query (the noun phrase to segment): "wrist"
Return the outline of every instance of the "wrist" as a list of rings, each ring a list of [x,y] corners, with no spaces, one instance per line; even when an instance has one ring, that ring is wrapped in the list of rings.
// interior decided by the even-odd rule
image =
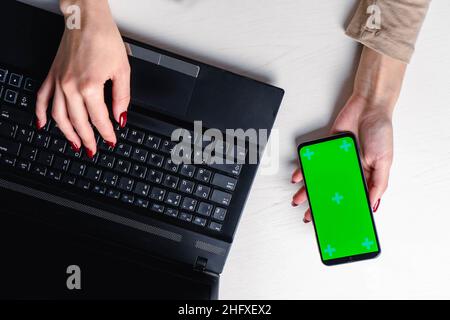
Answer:
[[[406,68],[406,64],[400,61],[379,53],[367,47],[364,47],[355,80],[353,95],[356,99],[360,99],[365,100],[363,104],[373,112],[380,112],[391,117],[399,96]]]

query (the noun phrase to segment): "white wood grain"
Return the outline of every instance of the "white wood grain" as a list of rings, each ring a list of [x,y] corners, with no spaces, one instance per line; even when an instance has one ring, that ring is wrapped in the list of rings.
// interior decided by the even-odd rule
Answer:
[[[257,177],[236,235],[235,241],[221,279],[220,297],[226,299],[250,299],[267,298],[280,299],[345,298],[450,298],[450,231],[449,201],[450,197],[450,80],[449,1],[437,0],[433,2],[419,40],[395,114],[395,160],[387,193],[383,198],[376,219],[383,252],[377,260],[327,268],[321,264],[312,227],[302,223],[303,208],[291,208],[290,200],[297,187],[290,184],[290,175],[296,164],[296,139],[300,136],[327,126],[348,95],[358,53],[358,45],[344,36],[343,29],[357,1],[301,0],[151,0],[109,0],[115,17],[124,33],[179,53],[272,83],[285,89],[286,95],[276,123],[280,136],[280,171],[275,175]],[[56,1],[28,1],[37,5],[56,10]]]

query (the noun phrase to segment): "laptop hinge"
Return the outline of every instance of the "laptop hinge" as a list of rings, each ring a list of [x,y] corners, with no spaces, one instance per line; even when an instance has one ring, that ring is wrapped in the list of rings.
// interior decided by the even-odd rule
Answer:
[[[194,265],[194,270],[201,271],[205,271],[207,265],[208,259],[207,259],[203,257],[198,256]]]

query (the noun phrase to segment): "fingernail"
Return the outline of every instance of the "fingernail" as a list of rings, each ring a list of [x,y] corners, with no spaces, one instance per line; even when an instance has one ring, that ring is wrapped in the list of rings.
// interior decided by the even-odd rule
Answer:
[[[127,113],[126,111],[122,113],[119,118],[119,125],[122,129],[123,128],[126,126],[127,120]]]
[[[106,142],[109,147],[114,149],[116,145],[116,144],[112,142],[106,141]]]
[[[304,217],[303,221],[305,224],[311,222],[305,218]]]
[[[40,120],[38,119],[36,119],[36,126],[38,130],[40,130],[44,127],[40,124]]]
[[[80,149],[75,143],[71,142],[70,143],[71,149],[76,153],[77,153],[81,150]]]
[[[291,204],[293,207],[297,207],[299,205],[297,204],[293,201],[292,200]]]
[[[293,184],[297,183],[293,180],[291,180],[291,183]]]
[[[382,199],[378,199],[373,208],[373,212],[376,212],[378,209],[380,204],[380,200]]]
[[[86,147],[86,152],[88,157],[91,159],[93,159],[95,154],[93,151],[87,148]]]

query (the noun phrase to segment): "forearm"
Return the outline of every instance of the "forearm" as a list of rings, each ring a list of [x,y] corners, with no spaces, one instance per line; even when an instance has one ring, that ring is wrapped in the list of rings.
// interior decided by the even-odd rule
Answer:
[[[364,47],[355,79],[353,95],[368,101],[367,105],[382,111],[391,117],[400,93],[407,65],[400,61],[379,53],[367,47]]]

